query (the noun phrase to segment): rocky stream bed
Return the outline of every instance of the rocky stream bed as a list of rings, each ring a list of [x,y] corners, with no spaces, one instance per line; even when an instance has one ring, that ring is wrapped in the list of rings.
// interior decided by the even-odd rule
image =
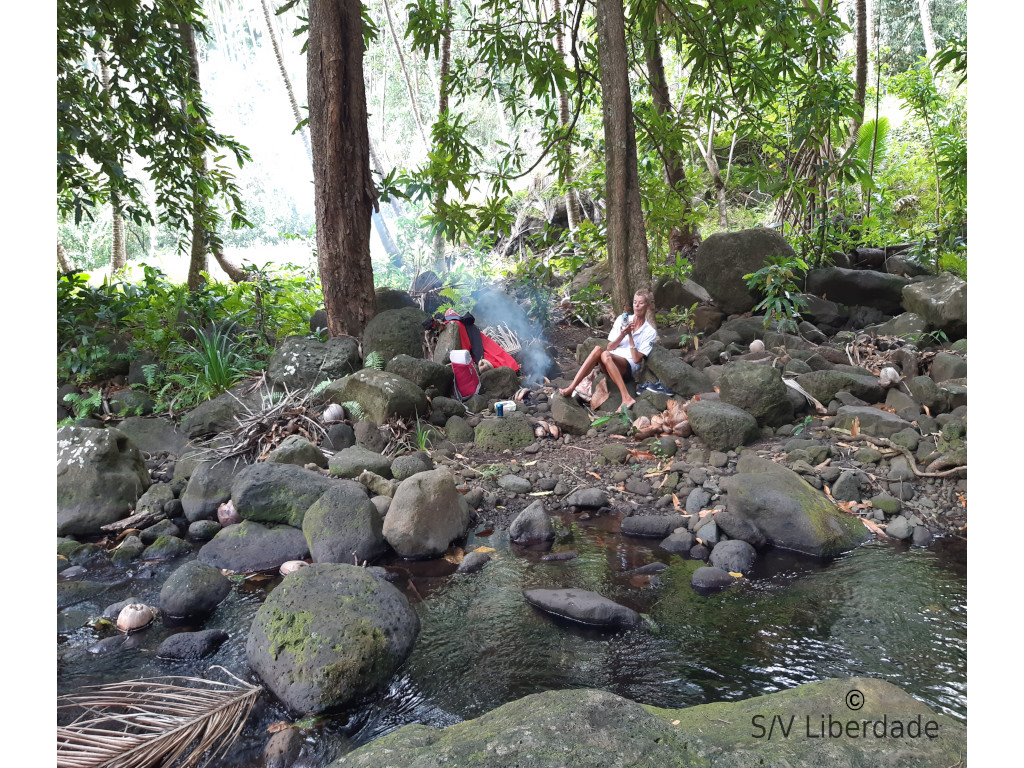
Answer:
[[[680,349],[682,329],[664,328],[642,376],[674,394],[645,389],[625,417],[614,394],[595,412],[557,393],[601,334],[564,324],[533,344],[545,353],[544,376],[500,368],[483,373],[481,393],[463,404],[452,398],[447,352],[456,343],[447,330],[426,349],[419,308],[382,309],[363,334],[361,354],[379,353],[384,369],[368,368],[351,339],[291,338],[281,346],[261,381],[247,382],[174,421],[150,416],[58,428],[58,687],[62,694],[125,675],[198,674],[214,663],[266,689],[243,737],[223,765],[340,765],[641,765],[809,764],[848,765],[951,765],[965,759],[966,338],[935,348],[920,343],[929,330],[957,328],[944,282],[911,310],[889,314],[865,301],[851,309],[818,296],[794,335],[747,315],[704,312],[705,335]],[[842,698],[855,688],[869,701],[863,718],[935,721],[936,738],[831,739],[819,753],[811,735],[767,747],[755,725],[778,716],[850,715]],[[837,599],[828,573],[926,567],[921,593],[903,599],[871,640],[841,626],[870,589],[870,577]],[[522,680],[531,662],[510,650],[522,644],[549,678],[510,686],[464,676],[468,664],[498,671],[504,653],[519,659],[511,677]],[[645,676],[629,659],[653,659],[675,648],[698,662],[665,661],[663,679],[684,665],[680,683],[631,687]],[[113,625],[126,604],[147,604],[158,619],[144,631],[124,636]],[[941,635],[942,660],[889,669],[891,644],[906,658]],[[828,627],[782,606],[816,579],[826,587],[811,602]],[[894,639],[907,615],[941,613],[936,631],[923,622],[911,641]],[[725,660],[699,662],[716,636],[742,625]],[[486,632],[490,618],[466,627],[460,617],[485,609],[507,619]],[[494,692],[456,705],[458,686],[494,686]],[[452,651],[469,636],[488,662]],[[815,658],[831,641],[840,664],[822,667]],[[328,403],[346,404],[342,419],[323,419]],[[498,418],[494,402],[513,399],[517,410]],[[588,667],[588,653],[623,653]],[[881,661],[860,656],[862,644],[877,646]],[[695,684],[712,668],[721,681]],[[901,278],[911,295],[924,282]]]

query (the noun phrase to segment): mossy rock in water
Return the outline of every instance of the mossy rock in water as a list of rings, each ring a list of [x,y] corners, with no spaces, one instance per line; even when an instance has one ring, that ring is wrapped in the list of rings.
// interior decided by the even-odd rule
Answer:
[[[286,577],[268,596],[251,624],[246,647],[248,662],[275,695],[293,711],[317,713],[340,707],[386,683],[411,651],[420,626],[418,616],[398,589],[353,565],[323,563],[307,566]]]
[[[550,691],[525,697],[476,718],[441,730],[418,724],[405,726],[334,761],[329,768],[386,768],[413,765],[456,765],[462,768],[522,766],[537,768],[598,768],[627,765],[631,766],[745,768],[753,765],[777,768],[796,765],[865,768],[888,764],[919,767],[957,764],[966,750],[966,727],[946,715],[938,715],[891,683],[865,678],[827,680],[739,702],[722,702],[675,710],[646,706],[601,690]],[[886,738],[821,738],[818,730],[822,716],[832,715],[843,723],[886,719]],[[922,729],[934,721],[935,738],[908,738],[906,725],[913,720]],[[793,729],[790,738],[779,738],[777,722],[772,741],[766,738],[768,726],[776,715]],[[850,712],[845,699],[854,690],[863,694],[863,709]],[[898,719],[903,725],[901,737],[892,737],[892,723]],[[766,733],[759,736],[758,724],[764,724]],[[808,722],[814,731],[807,736]]]
[[[737,463],[737,474],[723,480],[721,487],[728,493],[728,509],[752,523],[774,546],[816,556],[830,557],[851,549],[868,538],[868,532],[860,520],[844,513],[820,491],[810,485],[792,470],[749,453],[743,453]]]
[[[500,451],[522,448],[533,442],[535,436],[532,428],[526,417],[518,414],[514,414],[508,417],[482,420],[475,430],[474,440],[477,445],[487,450]]]
[[[247,466],[235,476],[231,488],[231,500],[239,515],[246,520],[284,523],[300,529],[305,512],[332,484],[331,480],[316,472],[291,464],[278,464],[265,462]]]
[[[191,552],[193,548],[191,544],[175,536],[159,536],[156,541],[145,549],[143,553],[143,557],[148,560],[160,560],[171,559]]]

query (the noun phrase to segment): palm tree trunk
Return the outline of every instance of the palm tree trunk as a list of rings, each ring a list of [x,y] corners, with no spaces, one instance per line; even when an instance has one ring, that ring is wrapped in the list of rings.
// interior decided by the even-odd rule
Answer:
[[[565,152],[568,157],[562,170],[561,180],[566,189],[564,197],[566,206],[568,228],[571,233],[575,233],[579,225],[579,202],[575,190],[572,186],[574,171],[572,159],[572,144],[567,139]],[[556,49],[559,57],[563,59],[565,55],[561,0],[553,0],[553,12],[556,22]],[[559,95],[559,119],[563,130],[567,129],[570,119],[568,87],[562,89]]]
[[[699,144],[699,138],[697,141],[707,168],[711,176],[716,195],[719,214],[719,225],[722,230],[728,230],[728,224],[725,186],[717,159],[714,153],[714,141],[715,115],[711,114],[709,121],[707,142],[705,146]]]
[[[190,260],[187,281],[189,292],[197,292],[204,282],[202,273],[208,271],[206,233],[203,221],[205,212],[206,200],[197,185],[193,192],[193,221],[191,239]],[[179,24],[178,29],[190,57],[190,75],[195,87],[200,89],[198,54],[192,24]],[[206,173],[206,161],[203,154],[191,156],[190,161],[200,177]]]
[[[110,266],[111,274],[118,272],[125,267],[127,261],[124,224],[123,217],[121,211],[120,197],[117,193],[112,191],[111,195],[112,215],[112,246]],[[111,103],[109,94],[110,72],[107,62],[107,53],[101,49],[97,53],[100,65],[102,86],[104,91],[104,97],[108,106],[112,109],[117,107]]]
[[[425,147],[429,148],[430,144],[418,109],[416,96],[399,39],[396,32],[392,14],[388,0],[384,0],[384,7],[387,15],[389,28],[398,54],[401,67],[410,98],[410,106],[422,140]]]
[[[857,143],[858,133],[863,122],[865,108],[866,88],[868,76],[868,50],[867,31],[870,25],[867,13],[867,0],[856,0],[856,79],[855,102],[857,106],[857,114],[850,122],[848,148]]]
[[[66,252],[58,234],[57,241],[57,257],[59,269],[63,273],[67,273],[73,271],[73,267],[69,261]]]
[[[440,59],[440,68],[438,88],[439,97],[438,102],[438,122],[446,121],[449,105],[450,52],[451,42],[451,24],[450,20],[451,0],[444,0],[443,11],[445,22],[441,44]],[[440,274],[445,269],[445,238],[443,232],[439,230],[434,234],[434,270]],[[435,216],[440,213],[444,205],[445,189],[438,183],[434,201]]]
[[[273,26],[267,0],[261,0],[262,7],[267,28],[277,62],[287,93],[297,125],[303,120],[300,108],[295,96],[291,81],[286,68],[276,32]],[[300,129],[300,134],[311,163],[312,155],[306,128]]]
[[[918,4],[927,57],[932,60],[936,53],[935,37],[929,8],[929,0],[917,0]]]

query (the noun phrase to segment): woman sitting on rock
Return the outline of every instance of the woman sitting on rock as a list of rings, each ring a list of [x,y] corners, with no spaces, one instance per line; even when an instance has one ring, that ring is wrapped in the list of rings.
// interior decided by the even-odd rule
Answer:
[[[588,374],[599,365],[617,387],[622,397],[622,405],[627,408],[632,407],[636,401],[629,395],[625,384],[624,375],[634,376],[643,360],[650,352],[657,337],[654,321],[654,307],[653,296],[649,290],[643,289],[636,293],[633,299],[633,316],[625,313],[617,318],[609,334],[607,347],[603,349],[598,345],[591,351],[569,386],[558,391],[561,396],[568,397]]]

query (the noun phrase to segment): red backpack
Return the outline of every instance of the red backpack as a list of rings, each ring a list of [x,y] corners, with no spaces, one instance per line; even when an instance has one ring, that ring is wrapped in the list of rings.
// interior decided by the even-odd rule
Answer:
[[[478,370],[468,350],[453,350],[450,354],[451,363],[454,375],[454,388],[456,396],[461,402],[480,392],[481,384]]]

